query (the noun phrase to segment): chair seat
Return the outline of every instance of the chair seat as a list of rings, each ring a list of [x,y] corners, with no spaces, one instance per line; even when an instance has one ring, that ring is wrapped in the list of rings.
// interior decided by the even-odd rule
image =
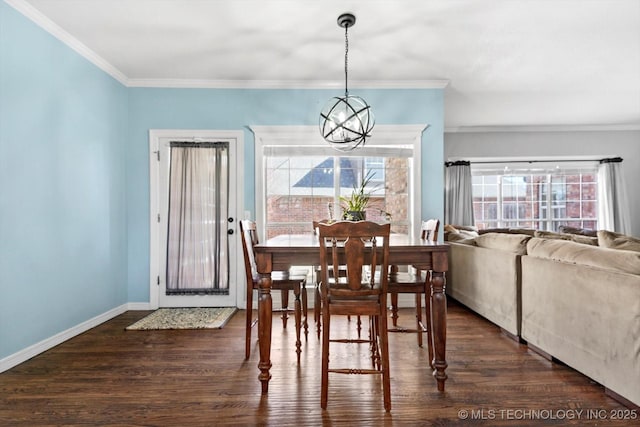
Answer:
[[[296,283],[304,283],[306,280],[306,275],[292,275],[288,272],[277,271],[271,273],[272,281],[287,282]],[[254,277],[254,281],[258,281],[259,277]]]
[[[425,288],[427,277],[426,273],[422,271],[418,271],[417,273],[407,272],[401,272],[390,275],[389,280],[389,292],[408,293],[423,292]]]
[[[294,276],[302,276],[306,278],[308,276],[309,272],[309,270],[307,269],[294,267],[289,270],[289,275]]]

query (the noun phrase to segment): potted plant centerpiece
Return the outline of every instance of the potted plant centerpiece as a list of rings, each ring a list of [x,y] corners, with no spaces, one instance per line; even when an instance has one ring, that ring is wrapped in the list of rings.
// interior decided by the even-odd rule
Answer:
[[[359,184],[354,186],[352,193],[349,197],[341,196],[340,197],[342,212],[342,219],[350,221],[360,221],[366,219],[366,209],[369,205],[372,194],[377,188],[367,189],[367,186],[375,174],[373,170],[369,170],[363,177]]]

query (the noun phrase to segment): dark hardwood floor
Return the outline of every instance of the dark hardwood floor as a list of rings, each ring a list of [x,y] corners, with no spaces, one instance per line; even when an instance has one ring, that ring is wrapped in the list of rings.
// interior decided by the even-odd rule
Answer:
[[[0,375],[0,426],[80,425],[117,426],[311,425],[512,425],[580,425],[627,426],[640,424],[638,420],[613,420],[615,416],[629,415],[631,411],[604,394],[602,387],[570,368],[547,360],[502,334],[497,327],[451,301],[448,312],[447,374],[446,392],[440,394],[427,367],[427,349],[417,347],[414,334],[390,334],[392,411],[385,414],[379,377],[331,375],[328,410],[320,409],[320,344],[312,332],[303,347],[301,363],[296,364],[294,319],[284,332],[279,318],[274,320],[271,380],[269,394],[263,396],[257,376],[258,346],[254,343],[250,360],[244,361],[244,313],[240,310],[222,330],[142,331],[124,331],[125,327],[148,313],[139,311],[127,312]],[[332,362],[348,357],[368,364],[368,348],[332,349]],[[411,326],[413,309],[401,309],[401,323]],[[355,326],[345,321],[340,327],[355,334]]]

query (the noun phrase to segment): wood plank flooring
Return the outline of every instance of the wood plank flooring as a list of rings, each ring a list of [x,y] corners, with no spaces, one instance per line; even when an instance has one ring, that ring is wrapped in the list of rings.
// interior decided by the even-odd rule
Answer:
[[[284,331],[280,319],[274,318],[271,381],[268,395],[262,395],[258,375],[258,346],[255,340],[250,360],[244,361],[244,312],[239,311],[222,330],[124,331],[125,327],[149,313],[135,311],[127,312],[0,375],[0,426],[86,425],[113,426],[182,426],[261,425],[294,426],[339,425],[393,426],[434,425],[585,425],[624,426],[639,425],[639,420],[612,420],[612,416],[629,414],[629,410],[605,394],[602,387],[570,368],[547,360],[500,333],[497,327],[450,300],[448,312],[447,380],[445,393],[438,393],[435,381],[427,369],[427,350],[418,347],[414,334],[391,334],[392,412],[384,413],[379,379],[375,376],[331,375],[328,410],[320,409],[320,343],[312,333],[304,343],[301,364],[296,363],[294,322]],[[368,364],[368,348],[332,348],[332,363],[352,361]],[[400,321],[409,327],[413,321],[413,309],[400,309]],[[355,334],[355,324],[345,319],[332,328]]]

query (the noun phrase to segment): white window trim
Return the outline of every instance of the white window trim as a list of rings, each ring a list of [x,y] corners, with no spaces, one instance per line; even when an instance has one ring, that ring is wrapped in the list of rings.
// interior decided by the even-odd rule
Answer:
[[[265,230],[266,216],[264,201],[265,192],[263,147],[271,145],[300,145],[300,141],[304,141],[311,146],[320,146],[324,147],[328,145],[321,137],[317,126],[299,126],[250,126],[250,130],[255,134],[255,194],[256,220],[259,230]],[[417,235],[419,231],[421,215],[421,183],[422,169],[421,165],[422,157],[421,149],[422,141],[422,134],[429,125],[423,124],[410,125],[376,125],[371,138],[366,142],[366,146],[387,145],[411,145],[413,149],[413,157],[414,161],[410,185],[412,190],[412,203],[410,207],[412,214],[410,218],[413,235]]]
[[[506,176],[513,175],[546,175],[550,183],[550,177],[555,175],[552,171],[558,167],[565,173],[582,173],[586,170],[593,169],[592,173],[597,174],[597,166],[601,158],[614,157],[616,155],[604,156],[574,156],[566,157],[562,156],[550,157],[518,157],[496,158],[467,158],[463,159],[471,162],[471,170],[472,176],[489,175]],[[544,219],[533,220],[545,223],[549,228],[555,222],[563,220],[561,219],[548,217]],[[502,218],[502,212],[498,212],[496,227],[505,227],[504,222],[512,222],[513,219],[509,220]],[[547,194],[546,209],[553,209],[551,202],[551,191]],[[447,161],[464,160],[461,158],[451,158]],[[588,218],[581,217],[574,220],[588,220]],[[498,200],[498,206],[502,207],[502,201]],[[599,221],[597,214],[595,220]],[[500,193],[496,196],[500,199]],[[499,187],[504,183],[500,182]]]

